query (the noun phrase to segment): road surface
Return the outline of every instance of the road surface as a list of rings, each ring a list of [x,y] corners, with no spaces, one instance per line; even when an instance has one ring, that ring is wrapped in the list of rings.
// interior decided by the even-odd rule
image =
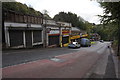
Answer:
[[[21,51],[16,51],[14,52],[12,51],[8,53],[9,52],[4,52],[3,55],[3,69],[2,67],[3,73],[3,78],[83,78],[89,75],[93,77],[90,73],[91,69],[95,66],[99,66],[94,68],[93,72],[98,75],[104,75],[105,73],[105,67],[107,66],[107,62],[106,56],[107,58],[110,53],[110,52],[107,46],[111,43],[107,42],[104,42],[104,43],[97,42],[97,44],[93,45],[90,47],[84,47],[76,49],[62,48],[44,49],[37,49]],[[102,61],[101,59],[102,57]]]

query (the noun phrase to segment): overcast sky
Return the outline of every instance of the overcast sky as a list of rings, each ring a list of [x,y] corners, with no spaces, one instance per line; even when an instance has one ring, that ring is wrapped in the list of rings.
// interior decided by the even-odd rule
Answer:
[[[98,24],[100,23],[99,19],[97,15],[99,15],[103,14],[103,10],[100,6],[99,3],[98,3],[94,0],[93,1],[89,0],[16,0],[16,1],[27,4],[28,6],[31,5],[34,9],[39,11],[42,12],[46,9],[49,13],[49,14],[53,19],[54,15],[55,15],[62,11],[66,12],[70,11],[69,12],[75,13],[79,16],[80,16],[87,21],[89,21],[89,22]]]

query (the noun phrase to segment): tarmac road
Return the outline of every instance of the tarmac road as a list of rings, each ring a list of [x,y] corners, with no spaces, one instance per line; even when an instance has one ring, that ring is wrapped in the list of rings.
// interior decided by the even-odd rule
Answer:
[[[4,51],[2,54],[2,67],[13,66],[14,65],[21,64],[33,61],[45,59],[48,59],[58,55],[66,54],[70,54],[69,53],[78,51],[79,50],[74,50],[66,48],[51,48],[43,49],[45,48],[40,48],[38,49],[34,49],[30,50],[32,49],[24,50],[17,50],[13,51],[15,50],[9,51]]]
[[[58,55],[67,54],[74,52],[75,52],[79,51],[83,49],[84,50],[88,50],[88,51],[92,49],[93,51],[93,48],[87,48],[89,47],[74,49],[70,49],[66,47],[62,48],[44,48],[32,49],[22,50],[24,49],[18,50],[13,50],[3,51],[2,54],[2,67],[5,67],[14,65],[21,64],[33,61],[44,59],[48,59]],[[96,48],[99,47],[99,44],[95,45],[92,45],[92,47]],[[97,47],[93,47],[95,46],[97,46]]]
[[[101,59],[99,58],[103,58],[104,55],[109,56],[105,53],[109,53],[107,46],[111,43],[107,42],[103,43],[97,42],[97,44],[93,45],[90,47],[86,47],[75,49],[62,48],[46,49],[41,50],[37,49],[28,51],[16,52],[7,53],[7,52],[3,54],[3,63],[5,67],[3,69],[3,78],[83,78],[91,69],[95,64],[96,66],[97,61]],[[103,66],[96,68],[96,70],[94,70],[96,73],[101,75],[105,74],[105,69],[107,62],[103,64]],[[13,66],[8,66],[8,63],[12,65],[15,65]],[[24,60],[28,60],[29,58],[29,61],[28,62]],[[101,70],[99,71],[98,72],[98,68]],[[19,61],[20,58],[20,63]],[[23,59],[23,63],[22,61]],[[15,57],[16,56],[18,57]]]

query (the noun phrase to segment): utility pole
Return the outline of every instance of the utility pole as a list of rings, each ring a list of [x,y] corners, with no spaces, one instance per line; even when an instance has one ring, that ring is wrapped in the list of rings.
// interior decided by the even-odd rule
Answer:
[[[44,16],[43,21],[43,46],[45,49],[46,45],[46,21]]]
[[[71,32],[72,30],[71,23],[69,23],[69,43],[71,43]]]
[[[44,37],[43,41],[44,39],[44,45],[43,45],[46,49],[47,45],[47,33],[46,28],[47,30],[46,26],[47,28],[47,19],[46,18],[47,14],[47,10],[44,10],[43,14],[44,16],[43,25],[44,23],[44,30],[43,28],[44,32],[43,30],[44,35],[43,33]]]
[[[62,32],[61,23],[57,23],[57,24],[59,27],[59,35],[60,33],[59,39],[59,43],[60,47],[64,47],[62,45]]]

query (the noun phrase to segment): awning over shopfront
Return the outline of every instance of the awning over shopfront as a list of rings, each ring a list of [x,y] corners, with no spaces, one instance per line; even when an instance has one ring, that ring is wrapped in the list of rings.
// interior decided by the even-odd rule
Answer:
[[[85,34],[80,37],[87,37],[88,35],[89,34]]]
[[[80,35],[75,35],[77,36],[72,36],[71,39],[76,39],[80,38]]]

